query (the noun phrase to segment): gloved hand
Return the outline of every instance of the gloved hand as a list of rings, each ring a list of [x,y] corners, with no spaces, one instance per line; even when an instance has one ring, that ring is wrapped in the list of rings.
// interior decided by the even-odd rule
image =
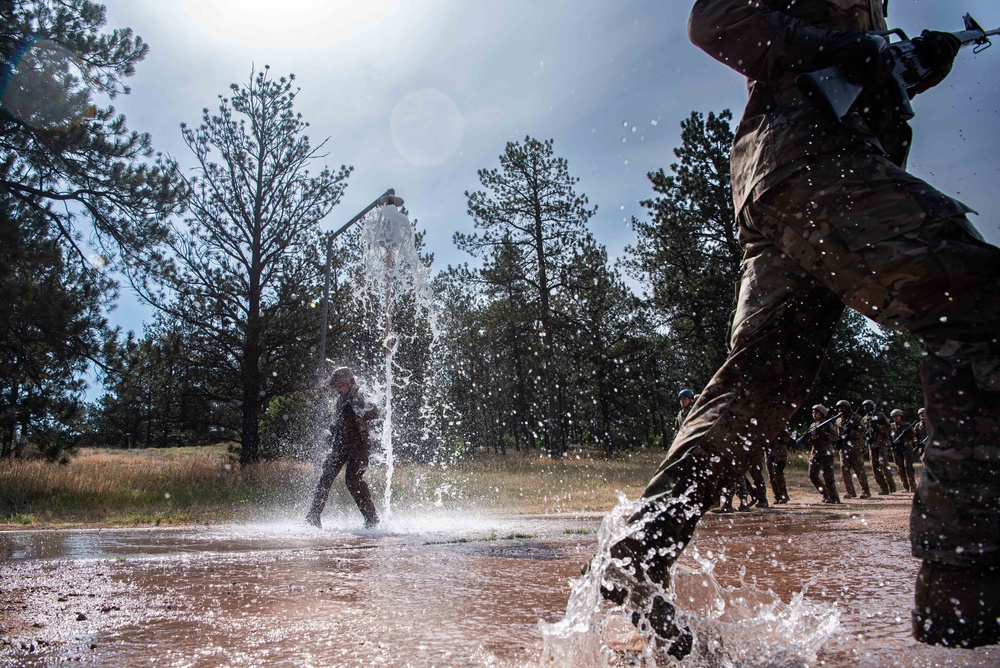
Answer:
[[[892,75],[893,60],[888,48],[888,43],[883,37],[859,31],[833,32],[823,45],[817,63],[822,67],[838,65],[848,74],[858,77],[866,87],[876,88]]]
[[[917,48],[917,52],[922,62],[934,72],[934,78],[941,80],[950,72],[953,62],[961,47],[961,40],[953,34],[945,32],[924,30],[919,37],[913,39],[913,43]]]
[[[918,51],[925,64],[933,68],[949,67],[950,68],[961,47],[961,41],[956,35],[947,32],[924,30],[921,35],[913,40],[918,47]]]

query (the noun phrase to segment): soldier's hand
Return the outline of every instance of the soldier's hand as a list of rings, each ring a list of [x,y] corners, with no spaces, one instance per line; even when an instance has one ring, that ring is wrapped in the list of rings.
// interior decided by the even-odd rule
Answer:
[[[961,47],[961,42],[958,37],[950,33],[926,30],[918,37],[912,40],[922,63],[930,69],[930,74],[913,89],[915,93],[923,92],[938,84],[950,73],[953,62]]]

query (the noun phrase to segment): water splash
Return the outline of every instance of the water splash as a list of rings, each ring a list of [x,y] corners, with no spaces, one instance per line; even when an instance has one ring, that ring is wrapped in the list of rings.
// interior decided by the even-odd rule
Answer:
[[[840,611],[834,606],[805,600],[808,584],[786,604],[773,592],[742,582],[736,587],[723,587],[714,577],[714,567],[726,555],[702,554],[694,546],[688,551],[695,565],[675,564],[671,573],[672,591],[660,593],[677,608],[678,620],[694,634],[694,648],[682,665],[727,668],[812,665],[824,643],[840,630]],[[552,624],[538,622],[544,643],[542,659],[544,665],[596,668],[625,665],[662,666],[678,665],[677,661],[636,630],[630,622],[631,612],[621,607],[613,607],[601,598],[601,582],[618,578],[621,564],[610,556],[610,547],[634,530],[626,521],[641,505],[620,495],[618,505],[604,520],[600,528],[597,552],[586,574],[570,582],[571,593],[564,618]]]
[[[413,228],[407,216],[394,206],[388,205],[374,209],[364,220],[362,235],[363,253],[361,267],[364,280],[364,300],[379,317],[383,330],[383,352],[381,397],[384,408],[381,438],[381,448],[386,468],[386,477],[383,506],[384,518],[392,516],[392,479],[395,465],[393,396],[395,389],[409,381],[406,375],[397,376],[399,368],[395,360],[401,336],[416,337],[414,332],[401,333],[393,321],[405,304],[413,309],[415,318],[424,318],[430,326],[432,339],[437,339],[437,325],[428,270],[421,260],[416,247]]]

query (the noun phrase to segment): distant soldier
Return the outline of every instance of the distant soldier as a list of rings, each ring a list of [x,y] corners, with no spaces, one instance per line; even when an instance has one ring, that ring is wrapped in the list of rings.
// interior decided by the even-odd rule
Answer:
[[[918,411],[918,421],[914,428],[915,435],[914,444],[914,457],[922,459],[922,455],[929,440],[930,430],[927,420],[927,414],[926,409],[922,407]]]
[[[675,431],[680,429],[681,424],[682,424],[690,411],[695,400],[695,395],[693,391],[689,389],[682,389],[679,393],[678,398],[680,409],[675,419]]]
[[[834,465],[835,448],[839,438],[839,432],[834,420],[827,420],[829,409],[820,403],[812,407],[813,422],[804,437],[805,441],[810,444],[812,449],[809,464],[809,476],[812,483],[823,496],[823,503],[837,504],[841,503],[835,484]]]
[[[788,452],[792,438],[786,425],[766,448],[765,455],[768,474],[775,504],[787,504],[789,499],[784,471],[788,458]]]
[[[880,489],[880,495],[885,495],[896,492],[896,488],[892,473],[888,463],[890,440],[890,431],[889,418],[882,412],[876,410],[875,402],[869,399],[862,403],[865,414],[861,419],[862,426],[865,432],[865,443],[869,449],[874,478]]]
[[[840,400],[836,404],[839,415],[836,421],[839,433],[838,447],[840,451],[841,471],[846,491],[845,498],[855,498],[856,494],[852,476],[856,475],[862,490],[860,498],[865,499],[870,499],[871,495],[864,463],[865,444],[864,439],[864,430],[859,419],[852,414],[850,401]]]
[[[916,490],[916,486],[913,462],[914,430],[912,425],[904,421],[902,410],[898,409],[893,409],[890,414],[891,419],[892,455],[898,469],[904,491],[909,492]]]

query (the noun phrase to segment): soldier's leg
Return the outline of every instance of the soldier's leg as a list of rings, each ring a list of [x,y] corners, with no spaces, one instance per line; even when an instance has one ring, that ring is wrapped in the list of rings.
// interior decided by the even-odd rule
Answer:
[[[884,478],[888,486],[890,493],[895,493],[897,490],[891,466],[888,446],[879,446],[879,457]]]
[[[371,494],[369,486],[363,477],[368,468],[369,458],[367,453],[361,452],[349,457],[345,474],[346,485],[356,504],[363,516],[367,527],[371,527],[379,524],[379,518]]]
[[[854,309],[888,327],[913,332],[924,341],[922,380],[933,437],[924,455],[925,472],[917,488],[911,516],[911,539],[914,555],[923,559],[929,575],[918,580],[914,630],[917,640],[970,645],[1000,642],[1000,602],[996,594],[952,605],[942,588],[979,577],[1000,567],[1000,341],[1000,249],[984,242],[964,215],[967,209],[875,154],[825,157],[769,193],[759,205],[781,220],[774,230],[782,247]],[[803,187],[811,197],[801,220],[795,220],[787,205],[801,203]],[[812,184],[834,184],[836,188],[824,194]],[[948,568],[947,577],[934,575]]]
[[[905,471],[907,477],[910,491],[916,492],[915,471],[913,461],[913,451],[907,446],[902,452],[902,459],[901,470]]]
[[[853,447],[849,452],[849,459],[851,467],[858,478],[862,491],[861,498],[870,498],[871,496],[867,475],[864,463],[864,452],[862,448],[858,447]]]
[[[821,462],[823,477],[823,488],[824,500],[829,503],[840,503],[839,495],[835,483],[834,459],[833,455],[822,457]]]
[[[752,485],[752,493],[758,507],[763,508],[768,507],[766,491],[766,486],[763,473],[763,457],[759,455],[753,461],[748,470]]]
[[[811,482],[816,489],[816,490],[820,492],[824,499],[827,499],[827,494],[824,488],[824,482],[822,476],[823,472],[823,468],[821,459],[815,456],[811,456],[808,465],[808,475]]]
[[[744,268],[727,359],[702,392],[676,436],[667,456],[643,492],[643,506],[629,521],[627,535],[611,547],[611,556],[622,561],[625,574],[606,586],[605,595],[616,602],[637,605],[654,590],[647,583],[664,586],[669,584],[669,568],[691,538],[699,519],[728,482],[743,474],[749,463],[749,443],[771,441],[801,406],[814,380],[843,309],[841,302],[771,243],[743,227],[741,238],[745,246]]]
[[[781,496],[781,502],[786,504],[789,500],[789,497],[787,489],[787,483],[784,472],[787,462],[787,455],[786,457],[782,457],[776,461],[775,465]]]
[[[309,511],[307,515],[307,522],[317,527],[321,524],[320,517],[327,501],[332,484],[344,464],[346,458],[344,448],[335,445],[325,459]]]
[[[853,466],[851,459],[851,450],[846,448],[840,451],[840,467],[845,489],[845,498],[856,498],[856,493],[852,478],[854,473]]]
[[[879,454],[879,446],[873,444],[869,450],[873,476],[880,490],[879,495],[886,495],[890,493],[889,488],[887,483]]]

